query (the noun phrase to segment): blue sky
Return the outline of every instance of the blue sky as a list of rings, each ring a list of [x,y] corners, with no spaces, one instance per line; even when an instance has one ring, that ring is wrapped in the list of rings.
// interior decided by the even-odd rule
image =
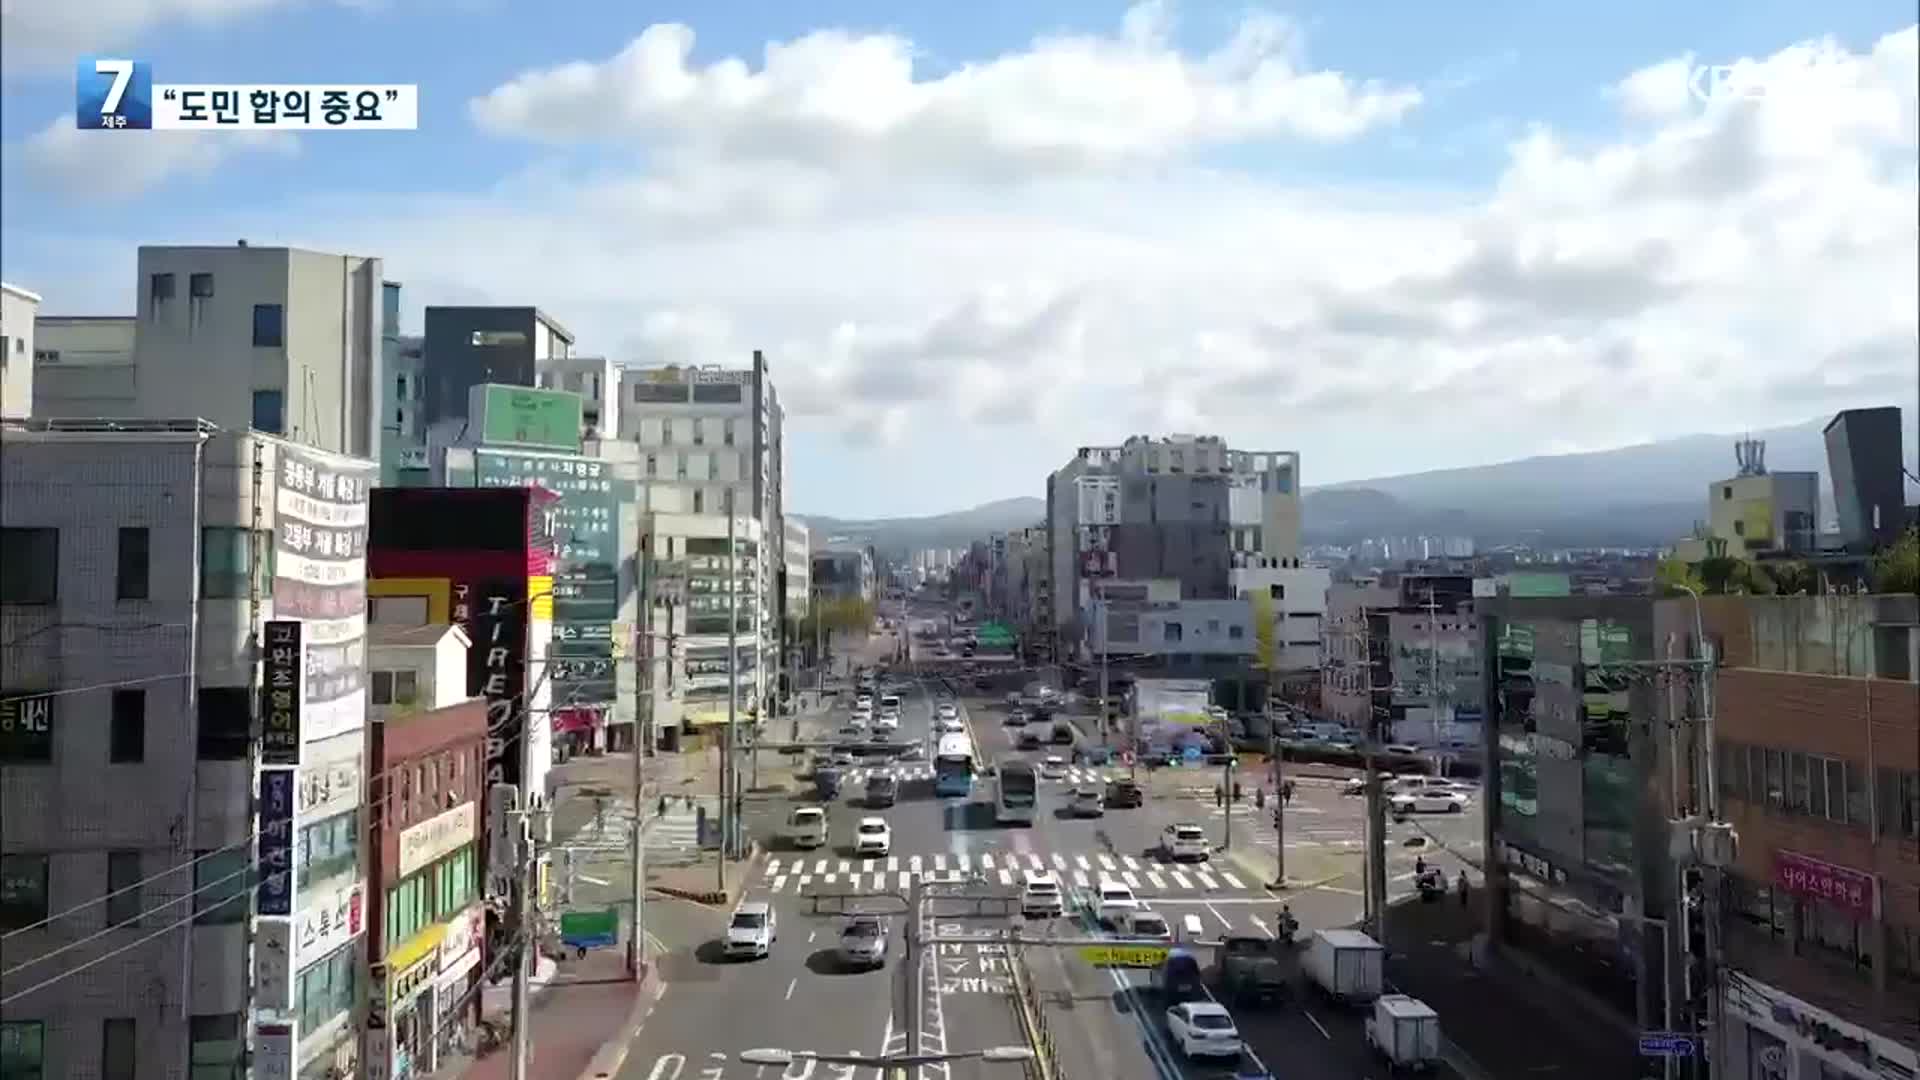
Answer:
[[[1570,5],[1196,4],[1133,12],[1123,4],[884,4],[326,3],[19,0],[8,6],[0,184],[0,265],[59,314],[127,311],[136,244],[250,239],[385,256],[410,310],[435,302],[536,303],[575,327],[582,350],[622,359],[726,362],[767,347],[789,403],[793,504],[839,515],[926,513],[1028,493],[1078,445],[1144,432],[1219,431],[1238,445],[1301,450],[1309,484],[1788,421],[1913,390],[1914,151],[1911,4]],[[73,107],[72,60],[86,50],[150,59],[158,82],[418,82],[422,125],[416,133],[319,133],[265,144],[208,136],[50,131]],[[584,97],[530,73],[605,60],[664,22],[692,29],[690,97],[650,53]],[[1793,92],[1729,106],[1674,99],[1663,61],[1752,61]],[[759,74],[769,42],[809,44],[740,99],[707,65],[734,57]],[[912,57],[912,82],[886,78],[886,56]]]

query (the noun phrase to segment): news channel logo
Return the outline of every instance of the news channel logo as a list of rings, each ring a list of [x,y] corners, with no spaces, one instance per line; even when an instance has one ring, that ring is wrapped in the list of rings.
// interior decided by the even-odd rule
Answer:
[[[1702,103],[1764,100],[1768,95],[1767,80],[1763,77],[1758,65],[1743,62],[1730,65],[1692,65],[1688,71],[1687,85],[1690,96]]]
[[[147,62],[115,58],[83,57],[78,62],[76,76],[76,126],[82,129],[145,130],[152,128],[152,87],[151,66]]]
[[[221,129],[332,130],[416,130],[418,125],[418,86],[411,84],[154,84],[149,62],[114,57],[84,57],[77,64],[75,122],[80,130],[217,130]]]

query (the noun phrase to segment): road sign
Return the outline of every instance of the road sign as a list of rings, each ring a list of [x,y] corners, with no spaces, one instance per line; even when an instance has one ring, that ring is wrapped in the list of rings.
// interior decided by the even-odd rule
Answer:
[[[619,935],[619,917],[616,909],[607,909],[599,911],[583,911],[563,912],[560,917],[560,935],[563,943],[570,947],[581,950],[611,946],[617,944]]]
[[[1203,755],[1199,746],[1191,743],[1185,746],[1182,752],[1182,756],[1185,763],[1189,765],[1197,764],[1201,759]]]
[[[1655,1032],[1642,1032],[1639,1038],[1639,1051],[1642,1056],[1659,1057],[1691,1057],[1695,1054],[1696,1041],[1693,1036],[1672,1032]]]
[[[1088,945],[1080,947],[1079,952],[1082,959],[1092,966],[1148,968],[1156,967],[1165,961],[1169,948],[1164,946],[1120,945]]]

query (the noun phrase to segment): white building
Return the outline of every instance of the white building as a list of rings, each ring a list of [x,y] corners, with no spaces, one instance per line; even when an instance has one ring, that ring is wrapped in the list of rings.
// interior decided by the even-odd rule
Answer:
[[[140,416],[134,357],[138,320],[131,316],[64,316],[42,315],[36,320],[35,365],[33,415],[37,418],[135,417]]]
[[[755,524],[752,593],[760,607],[754,614],[756,699],[769,706],[779,685],[780,632],[785,612],[785,596],[777,586],[785,565],[784,456],[784,415],[765,359],[757,350],[751,368],[683,367],[626,368],[621,371],[618,440],[635,445],[640,456],[638,488],[644,513],[672,516],[710,517],[723,523],[729,507]]]
[[[0,282],[0,419],[23,419],[32,415],[35,390],[36,319],[41,298],[36,294],[11,284]]]
[[[766,681],[758,643],[771,608],[763,602],[757,570],[763,535],[759,520],[741,513],[731,524],[735,548],[731,561],[728,555],[729,522],[725,515],[654,513],[649,520],[656,563],[655,603],[641,631],[653,642],[653,723],[656,732],[678,727],[690,733],[703,733],[727,722],[730,703],[737,720],[756,714],[756,702]],[[734,616],[730,639],[729,612]],[[729,562],[734,574],[729,585]]]
[[[799,518],[787,518],[784,523],[785,535],[784,557],[786,569],[786,591],[787,613],[790,618],[804,618],[808,612],[811,598],[811,537],[809,528]]]
[[[48,1077],[103,1075],[103,1063],[137,1060],[141,1076],[243,1070],[249,1003],[297,1026],[255,1035],[255,1055],[288,1059],[304,1073],[350,1062],[363,959],[357,943],[365,869],[363,791],[365,752],[365,533],[373,462],[312,450],[269,435],[223,432],[200,420],[95,423],[88,421],[9,421],[0,434],[0,656],[9,695],[0,734],[0,877],[8,884],[1,931],[44,925],[8,936],[0,985],[8,1024],[29,1025],[43,1049],[32,1074]],[[35,959],[85,939],[83,950],[37,965]],[[302,690],[298,700],[278,692],[283,678]],[[306,782],[320,774],[343,778],[339,785]],[[260,966],[249,966],[249,926]],[[272,870],[253,885],[255,862]]]
[[[456,625],[424,622],[389,616],[393,620],[377,619],[369,629],[367,660],[369,679],[368,717],[376,723],[408,713],[434,710],[469,700],[466,688],[471,640],[463,628]]]
[[[580,394],[583,399],[582,418],[589,440],[620,432],[621,393],[624,370],[608,358],[572,355],[551,356],[536,361],[539,385],[543,388],[564,390]]]
[[[1269,659],[1275,671],[1291,672],[1319,671],[1323,666],[1325,648],[1324,627],[1332,571],[1325,567],[1289,565],[1234,568],[1230,578],[1235,594],[1250,601],[1256,613],[1265,611],[1273,622],[1273,656]]]

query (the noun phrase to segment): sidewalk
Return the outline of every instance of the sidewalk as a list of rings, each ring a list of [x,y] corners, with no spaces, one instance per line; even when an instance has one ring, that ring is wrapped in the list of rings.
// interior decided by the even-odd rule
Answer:
[[[1472,1080],[1476,1073],[1489,1080],[1528,1076],[1552,1080],[1630,1080],[1647,1072],[1629,1038],[1570,1003],[1560,1007],[1558,995],[1527,976],[1496,963],[1492,971],[1476,970],[1469,958],[1482,899],[1475,895],[1473,907],[1463,908],[1451,897],[1441,903],[1397,902],[1388,913],[1389,933],[1394,944],[1387,975],[1397,989],[1425,1001],[1440,1013],[1443,1034],[1477,1069],[1462,1070]]]
[[[622,948],[592,951],[585,959],[561,962],[551,979],[532,993],[530,1075],[555,1080],[570,1080],[584,1075],[610,1045],[623,1049],[623,1041],[631,1039],[653,995],[653,980],[636,984],[625,972]],[[464,1080],[507,1080],[510,1072],[511,1045],[502,1047],[477,1060],[446,1062],[435,1075]]]

